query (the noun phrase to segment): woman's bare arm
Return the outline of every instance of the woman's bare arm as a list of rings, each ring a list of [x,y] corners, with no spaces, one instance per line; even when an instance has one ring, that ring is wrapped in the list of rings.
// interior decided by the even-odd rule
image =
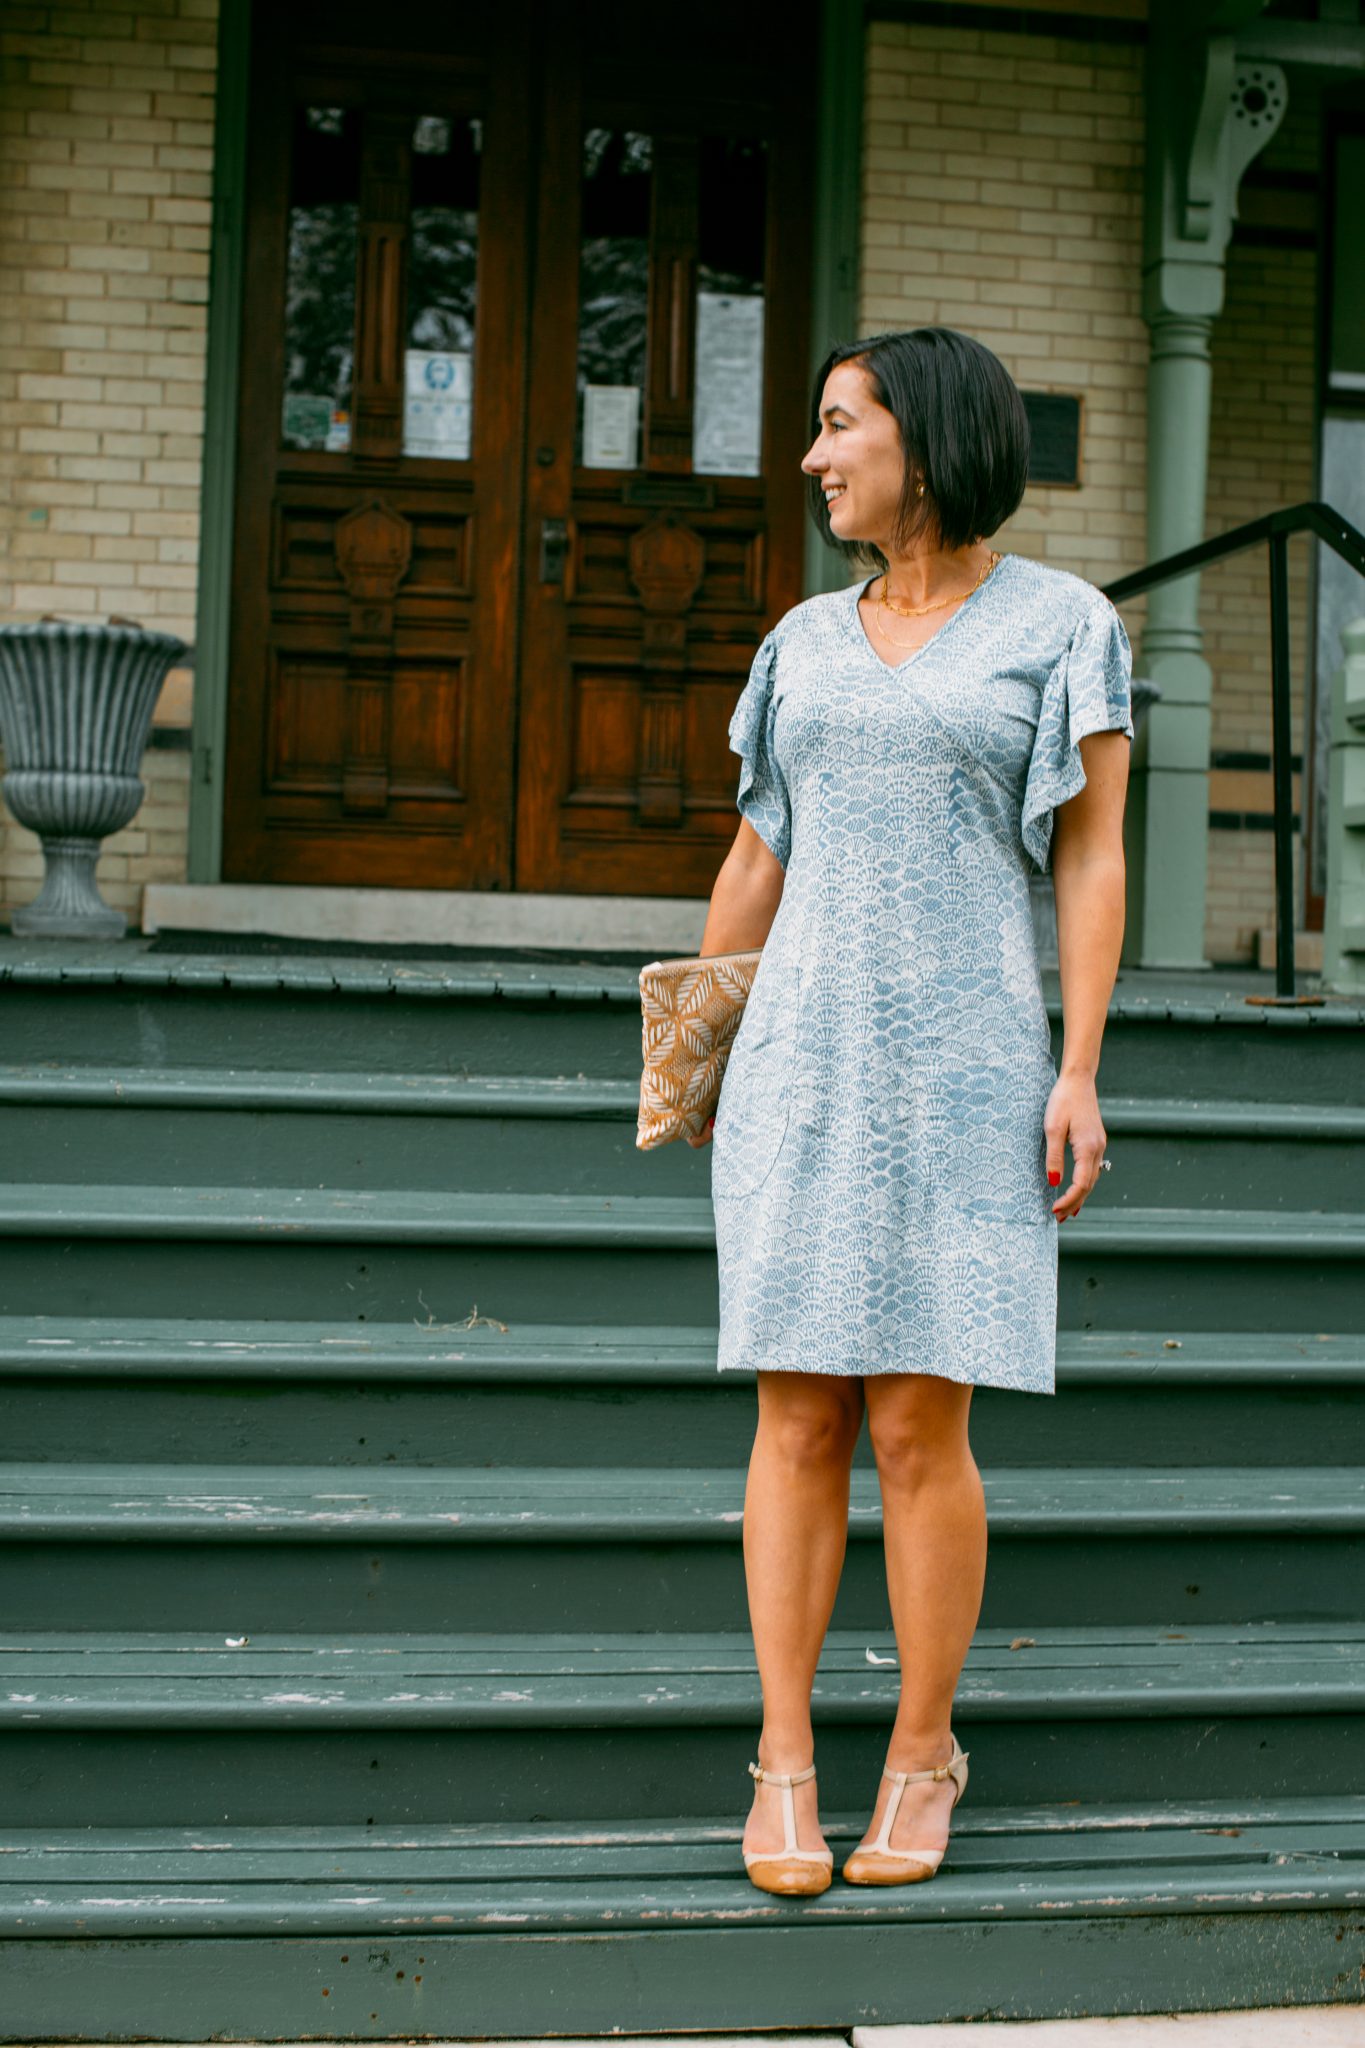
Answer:
[[[699,952],[703,955],[759,948],[764,944],[779,907],[785,883],[785,869],[747,819],[742,819],[734,842],[719,871],[713,890]]]
[[[1065,1167],[1064,1148],[1069,1141],[1073,1160],[1073,1181],[1052,1205],[1059,1222],[1077,1214],[1097,1181],[1106,1141],[1096,1089],[1102,1035],[1118,968],[1125,923],[1125,867],[1122,826],[1131,744],[1121,731],[1105,731],[1081,738],[1080,747],[1087,780],[1084,788],[1055,812],[1052,862],[1064,1028],[1059,1077],[1049,1101],[1045,1124],[1049,1181],[1058,1185]]]

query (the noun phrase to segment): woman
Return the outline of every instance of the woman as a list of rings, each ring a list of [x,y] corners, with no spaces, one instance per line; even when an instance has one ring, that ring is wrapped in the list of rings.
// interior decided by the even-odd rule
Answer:
[[[730,724],[743,821],[714,888],[700,952],[764,948],[715,1114],[712,1177],[720,1284],[719,1369],[756,1372],[759,1410],[743,1519],[745,1575],[765,1712],[743,1852],[750,1879],[770,1893],[818,1893],[833,1876],[816,1806],[810,1693],[845,1554],[851,1459],[866,1405],[883,1503],[887,1576],[902,1682],[885,1768],[863,1840],[842,1867],[848,1881],[895,1884],[931,1878],[943,1854],[967,1763],[949,1723],[956,1686],[980,1610],[987,1545],[983,1490],[967,1437],[972,1386],[1054,1391],[1057,1225],[1077,1215],[1099,1178],[1106,1136],[1095,1092],[1101,1034],[1119,963],[1126,886],[1121,830],[1131,736],[1129,639],[1109,600],[1081,577],[985,545],[1023,498],[1030,432],[1019,391],[994,353],[964,334],[931,326],[834,349],[816,379],[807,473],[813,514],[826,540],[874,574],[793,607],[763,640]],[[1054,1063],[1033,938],[1028,875],[1052,857],[1065,1028],[1060,1073]],[[1073,1178],[1059,1193],[1069,1143]]]

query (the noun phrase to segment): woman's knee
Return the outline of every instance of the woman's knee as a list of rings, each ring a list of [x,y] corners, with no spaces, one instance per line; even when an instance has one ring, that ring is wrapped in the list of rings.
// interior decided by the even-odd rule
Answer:
[[[920,1483],[948,1467],[956,1467],[971,1456],[967,1430],[971,1387],[918,1375],[897,1375],[868,1393],[869,1433],[879,1473],[910,1485]]]
[[[837,1375],[821,1376],[786,1373],[759,1374],[759,1431],[784,1460],[809,1467],[847,1464],[851,1459],[861,1425],[864,1406],[862,1381]]]

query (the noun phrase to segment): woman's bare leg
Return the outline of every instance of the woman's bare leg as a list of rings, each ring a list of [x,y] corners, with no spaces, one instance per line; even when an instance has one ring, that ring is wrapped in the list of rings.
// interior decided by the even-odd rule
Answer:
[[[863,1382],[854,1376],[760,1370],[758,1378],[758,1422],[746,1485],[743,1544],[750,1618],[765,1710],[756,1759],[763,1767],[783,1774],[808,1767],[813,1757],[811,1690],[840,1580],[847,1539],[851,1463],[863,1416]],[[757,1782],[742,1845],[748,1852],[780,1851],[784,1842],[781,1788]],[[817,1780],[793,1788],[798,1838],[803,1851],[826,1848],[817,1820]]]
[[[884,1763],[894,1771],[917,1771],[945,1763],[951,1754],[951,1716],[954,1694],[980,1612],[985,1576],[987,1532],[983,1486],[967,1437],[972,1387],[924,1374],[870,1375],[863,1383],[883,1502],[887,1580],[901,1672],[900,1702]],[[890,1840],[891,1849],[943,1848],[948,1840],[954,1785],[948,1781],[905,1786]],[[872,1841],[894,1787],[882,1777],[864,1844]]]

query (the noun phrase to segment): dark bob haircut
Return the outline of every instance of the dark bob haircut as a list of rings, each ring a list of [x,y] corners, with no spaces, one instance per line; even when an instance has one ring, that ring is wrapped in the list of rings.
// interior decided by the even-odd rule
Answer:
[[[951,328],[930,326],[878,335],[833,349],[816,374],[811,405],[811,439],[821,432],[820,407],[825,381],[836,366],[852,362],[866,371],[873,397],[896,418],[906,460],[895,538],[901,549],[937,527],[940,547],[947,552],[994,534],[1018,508],[1026,487],[1031,434],[1020,391],[998,357],[980,341]],[[842,540],[833,534],[819,476],[807,478],[811,514],[825,544],[858,562],[887,568],[883,552],[870,541]]]

